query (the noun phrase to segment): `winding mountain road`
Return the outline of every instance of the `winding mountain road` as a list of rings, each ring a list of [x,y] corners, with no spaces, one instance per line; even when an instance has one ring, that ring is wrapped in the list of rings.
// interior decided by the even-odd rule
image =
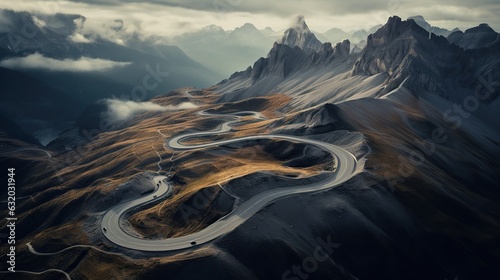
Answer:
[[[257,212],[273,201],[282,197],[297,194],[315,192],[330,189],[343,183],[350,179],[355,173],[357,162],[356,158],[348,151],[338,146],[329,143],[297,136],[283,135],[258,135],[218,141],[203,144],[187,145],[182,144],[182,141],[192,138],[223,133],[231,130],[231,124],[238,122],[241,118],[241,114],[251,114],[256,118],[264,118],[259,113],[251,112],[241,112],[231,115],[215,115],[235,119],[226,122],[219,126],[217,130],[205,132],[188,133],[171,138],[166,145],[175,150],[185,150],[206,148],[244,141],[251,141],[261,139],[280,139],[298,143],[311,144],[329,152],[337,162],[337,167],[324,181],[295,187],[273,189],[259,193],[242,204],[228,214],[199,232],[179,237],[153,240],[134,237],[126,233],[120,226],[120,219],[126,212],[139,206],[161,199],[170,190],[170,186],[165,182],[164,177],[158,176],[153,179],[153,184],[161,180],[160,187],[152,194],[115,206],[106,213],[102,220],[102,232],[112,242],[120,246],[131,249],[143,251],[167,251],[185,249],[209,242],[234,230]],[[210,115],[205,112],[199,112],[203,115]]]

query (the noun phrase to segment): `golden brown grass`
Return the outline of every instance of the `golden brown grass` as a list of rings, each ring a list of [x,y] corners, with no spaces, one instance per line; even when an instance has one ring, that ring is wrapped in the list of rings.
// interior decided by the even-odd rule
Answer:
[[[216,117],[198,116],[194,112],[205,109],[222,109],[222,104],[210,104],[218,97],[207,92],[205,96],[192,97],[200,107],[196,109],[164,113],[145,113],[136,117],[128,128],[99,134],[91,143],[85,144],[67,154],[54,156],[56,161],[69,163],[58,170],[56,176],[48,166],[48,160],[37,163],[38,176],[46,179],[36,181],[26,187],[26,191],[33,194],[33,201],[23,203],[19,210],[19,218],[33,217],[28,226],[44,229],[33,233],[19,241],[24,244],[29,241],[41,252],[56,251],[75,244],[97,245],[106,249],[104,244],[92,244],[84,225],[88,216],[87,206],[95,204],[96,197],[105,197],[117,187],[145,171],[156,172],[160,153],[163,168],[168,169],[173,151],[166,147],[165,140],[190,128],[201,130],[212,130],[219,122]],[[176,173],[183,184],[174,185],[175,195],[165,201],[130,216],[129,220],[137,230],[147,236],[173,237],[198,231],[227,213],[217,210],[201,209],[202,214],[187,223],[175,219],[181,205],[203,190],[210,190],[209,200],[215,200],[222,190],[218,184],[224,185],[228,181],[257,172],[266,172],[278,175],[314,176],[325,167],[321,164],[304,168],[291,168],[265,152],[261,146],[256,145],[238,149],[224,148],[224,154],[209,148],[199,151],[176,151],[174,155],[175,165],[172,171]],[[65,269],[78,262],[71,273],[76,279],[140,279],[141,275],[153,269],[185,260],[198,258],[217,253],[210,245],[192,252],[180,253],[170,256],[138,260],[107,254],[91,249],[76,249],[51,257],[44,257],[43,262],[54,267]],[[235,131],[217,137],[223,139],[270,133],[268,126],[273,120],[257,121],[250,117],[243,117],[248,123],[234,127]],[[260,99],[260,112],[271,119],[279,116],[274,110],[288,103],[289,97],[278,95]],[[153,100],[160,104],[171,104],[183,96],[175,96],[159,97]],[[39,257],[31,255],[25,248],[20,252],[27,261],[39,262]],[[74,202],[85,207],[81,209],[64,207]],[[242,104],[233,104],[233,110],[246,110]],[[63,220],[68,210],[73,216],[69,221]],[[191,143],[211,141],[206,139],[192,139]],[[58,175],[63,181],[57,181]]]
[[[207,226],[210,221],[225,213],[209,213],[205,216],[200,216],[189,224],[182,227],[173,217],[179,212],[179,206],[187,201],[195,194],[206,188],[216,188],[220,191],[219,184],[223,185],[228,181],[258,172],[266,172],[278,175],[294,175],[302,178],[316,175],[326,167],[322,165],[316,165],[305,168],[293,168],[284,166],[282,161],[277,160],[263,151],[261,146],[251,146],[243,148],[232,150],[230,154],[216,155],[208,152],[198,155],[199,159],[184,161],[180,158],[180,162],[176,170],[190,174],[197,174],[193,177],[181,177],[185,184],[180,186],[176,186],[177,190],[174,197],[148,209],[134,214],[130,217],[129,221],[138,228],[140,232],[148,236],[157,235],[168,237],[183,235],[198,231]],[[209,199],[215,199],[215,195]],[[186,158],[189,153],[184,154]]]
[[[99,134],[89,143],[83,143],[76,149],[64,154],[54,155],[54,161],[59,163],[56,172],[50,167],[50,161],[46,159],[33,162],[33,179],[23,189],[24,193],[33,197],[18,203],[18,216],[21,221],[20,226],[43,230],[34,232],[18,241],[23,244],[29,241],[42,251],[56,251],[75,244],[92,244],[84,230],[84,222],[88,217],[90,206],[95,206],[95,198],[104,197],[121,184],[146,171],[156,172],[160,153],[164,168],[170,166],[170,158],[173,152],[164,145],[165,139],[195,127],[201,130],[213,129],[217,123],[216,118],[195,115],[196,110],[223,108],[221,104],[212,104],[218,97],[206,91],[204,96],[196,96],[191,99],[201,107],[195,109],[164,113],[145,113],[135,117],[128,128]],[[314,176],[322,166],[314,166],[307,168],[290,168],[267,154],[258,146],[232,150],[222,156],[209,150],[175,152],[175,166],[173,170],[178,173],[191,170],[194,175],[181,177],[184,183],[175,187],[176,195],[163,203],[133,215],[130,219],[135,226],[143,222],[147,228],[156,228],[156,231],[143,231],[147,233],[159,233],[165,236],[173,236],[198,230],[224,213],[212,213],[179,230],[171,226],[171,219],[178,206],[200,190],[212,188],[213,200],[221,190],[217,184],[256,172],[270,172],[278,174],[292,174],[300,176]],[[212,247],[205,247],[192,253],[184,253],[169,257],[154,258],[146,261],[135,261],[87,249],[74,249],[81,251],[88,251],[80,260],[72,275],[82,279],[113,278],[122,275],[138,277],[144,272],[156,266],[215,253]],[[259,109],[265,116],[272,118],[276,116],[274,110],[288,102],[289,98],[282,94],[259,99]],[[271,121],[260,121],[246,124],[235,128],[236,132],[225,135],[222,137],[238,137],[257,134],[268,133],[267,126]],[[69,256],[79,256],[73,251],[52,257],[43,257],[50,259],[50,263],[63,269],[77,259]],[[174,95],[156,98],[152,101],[161,104],[171,104],[183,100],[186,96]],[[23,248],[20,252],[26,260],[38,259]],[[233,109],[238,110],[239,104],[234,104]],[[161,130],[165,137],[157,131]],[[197,158],[199,154],[204,158]]]

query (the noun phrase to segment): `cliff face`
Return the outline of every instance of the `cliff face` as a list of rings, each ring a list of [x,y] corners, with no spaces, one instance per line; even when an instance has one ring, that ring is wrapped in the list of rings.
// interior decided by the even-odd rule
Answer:
[[[407,78],[405,85],[417,91],[431,92],[447,99],[449,94],[444,80],[462,72],[468,59],[464,51],[448,42],[444,37],[427,32],[412,20],[404,21],[397,17],[391,17],[386,25],[368,37],[366,47],[352,69],[352,75],[374,75],[380,73],[388,73],[388,85],[381,94],[387,93],[395,89]]]
[[[313,67],[331,62],[336,59],[341,59],[349,57],[350,43],[347,39],[341,43],[336,44],[332,49],[331,43],[322,44],[320,48],[316,51],[305,50],[298,47],[299,46],[292,47],[282,44],[275,43],[273,47],[266,58],[261,58],[255,62],[254,66],[246,70],[242,75],[250,75],[254,81],[269,75],[278,75],[282,77],[286,77],[293,73],[301,69]]]
[[[349,57],[350,49],[350,44],[349,40],[345,40],[332,47],[332,43],[326,43],[322,44],[309,29],[303,17],[299,16],[294,26],[285,31],[284,35],[280,41],[274,43],[266,58],[260,58],[254,63],[253,67],[249,67],[244,71],[234,73],[228,80],[233,80],[239,78],[250,78],[254,82],[267,76],[277,76],[285,78],[298,71],[326,64],[338,59],[344,59]]]
[[[385,72],[388,76],[387,85],[381,93],[386,94],[398,87],[406,80],[404,86],[417,93],[436,95],[452,102],[461,102],[465,95],[470,95],[470,92],[480,87],[485,87],[483,79],[478,78],[478,75],[492,78],[488,81],[491,92],[500,79],[499,59],[500,49],[498,34],[485,24],[468,30],[462,36],[460,31],[456,31],[446,38],[432,34],[424,30],[412,20],[404,21],[397,17],[392,17],[384,27],[368,37],[367,45],[356,62],[351,73],[353,75],[374,75]]]
[[[449,42],[459,46],[465,49],[487,48],[491,46],[500,38],[500,34],[499,34],[486,24],[480,24],[479,26],[468,29],[464,32],[457,30],[450,34],[447,38]]]
[[[366,46],[359,52],[350,52],[350,44],[347,40],[334,46],[328,43],[323,44],[316,50],[275,43],[273,47],[266,58],[261,58],[245,71],[236,73],[230,79],[219,84],[217,90],[221,95],[219,102],[234,101],[281,92],[294,98],[291,106],[298,110],[326,103],[337,103],[364,98],[381,98],[391,95],[403,86],[418,96],[457,104],[462,104],[465,99],[475,95],[477,90],[490,92],[488,99],[480,100],[478,107],[473,113],[488,122],[492,121],[495,108],[500,108],[500,102],[496,101],[500,82],[500,41],[497,34],[485,25],[465,31],[462,42],[469,40],[470,46],[482,46],[481,48],[465,49],[443,37],[427,31],[411,19],[404,21],[395,16],[390,18],[386,24],[367,38]],[[495,127],[500,127],[500,122],[493,121]]]

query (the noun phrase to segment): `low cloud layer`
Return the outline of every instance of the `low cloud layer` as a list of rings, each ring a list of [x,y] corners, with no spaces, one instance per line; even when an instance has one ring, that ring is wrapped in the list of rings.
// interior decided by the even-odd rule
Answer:
[[[80,33],[74,33],[73,35],[69,36],[69,39],[74,42],[77,43],[93,43],[94,41],[93,39],[85,37],[86,36]]]
[[[248,22],[254,24],[259,30],[269,26],[281,33],[290,26],[290,20],[298,14],[304,15],[310,29],[316,33],[321,33],[333,28],[339,28],[350,33],[362,29],[367,30],[377,25],[385,24],[390,16],[397,15],[404,19],[410,16],[422,15],[431,25],[449,29],[459,28],[463,31],[483,23],[487,23],[498,32],[500,28],[500,2],[496,0],[480,0],[476,1],[456,0],[381,0],[367,1],[317,0],[305,1],[287,0],[271,2],[258,0],[254,1],[232,0],[199,1],[191,0],[150,0],[144,1],[88,0],[53,1],[45,0],[25,0],[21,1],[0,1],[0,9],[11,9],[17,11],[29,11],[35,14],[49,26],[55,25],[42,14],[65,14],[84,15],[86,20],[68,35],[71,41],[79,43],[91,43],[100,38],[126,46],[130,40],[143,39],[169,44],[176,44],[171,38],[189,32],[193,32],[213,24],[228,30],[232,30]],[[0,32],[10,29],[9,23],[0,13]],[[20,28],[12,24],[11,28]]]
[[[46,57],[38,53],[34,53],[25,57],[15,58],[11,58],[1,61],[0,62],[0,66],[8,68],[21,69],[40,69],[52,71],[82,72],[100,71],[104,71],[112,69],[116,67],[123,67],[132,63],[130,62],[118,62],[101,59],[82,57],[76,60],[69,59],[59,60],[52,58]]]
[[[194,0],[149,0],[145,1],[89,0],[55,1],[41,0],[25,0],[21,1],[0,1],[0,8],[4,8],[52,14],[59,13],[82,14],[89,20],[81,34],[95,33],[105,38],[114,39],[118,35],[124,36],[135,33],[148,37],[153,35],[166,36],[174,36],[212,24],[221,26],[225,29],[233,29],[249,21],[259,28],[269,26],[276,30],[288,29],[289,20],[299,14],[304,14],[311,30],[324,32],[333,27],[341,28],[346,31],[362,29],[366,29],[378,24],[384,24],[390,15],[397,15],[403,18],[418,15],[424,16],[432,25],[451,29],[458,27],[463,30],[485,22],[498,31],[500,30],[500,5],[498,0],[480,0],[476,1],[464,0],[384,0],[364,1],[322,0],[300,1],[293,0],[273,1],[257,0],[253,1],[233,0],[200,1]],[[117,31],[110,27],[121,19],[124,23],[122,29]]]
[[[175,106],[172,105],[164,106],[150,102],[142,102],[126,101],[114,99],[108,99],[104,101],[108,107],[107,117],[109,117],[112,122],[122,121],[128,119],[134,115],[139,113],[148,112],[160,112],[173,111],[187,109],[198,108],[195,104],[189,102],[185,102]]]

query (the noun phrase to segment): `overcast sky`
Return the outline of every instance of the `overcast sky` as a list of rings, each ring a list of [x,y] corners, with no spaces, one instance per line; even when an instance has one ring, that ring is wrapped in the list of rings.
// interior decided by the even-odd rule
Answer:
[[[311,0],[307,1],[291,0],[272,1],[264,0],[164,0],[135,1],[103,0],[42,1],[32,0],[12,1],[0,1],[0,8],[3,8],[53,14],[57,12],[79,14],[87,17],[89,24],[95,24],[96,28],[101,24],[111,23],[117,19],[123,20],[130,31],[140,31],[145,34],[174,35],[188,31],[192,31],[211,24],[219,25],[228,30],[249,22],[261,29],[268,26],[276,30],[285,29],[298,14],[304,15],[309,26],[314,31],[323,32],[333,27],[341,28],[347,31],[358,29],[367,29],[378,24],[384,24],[390,15],[398,15],[403,18],[414,15],[422,15],[433,25],[450,29],[457,27],[464,29],[486,22],[498,32],[500,28],[500,0],[443,0],[439,1],[429,0],[373,0],[369,1],[351,0]]]

